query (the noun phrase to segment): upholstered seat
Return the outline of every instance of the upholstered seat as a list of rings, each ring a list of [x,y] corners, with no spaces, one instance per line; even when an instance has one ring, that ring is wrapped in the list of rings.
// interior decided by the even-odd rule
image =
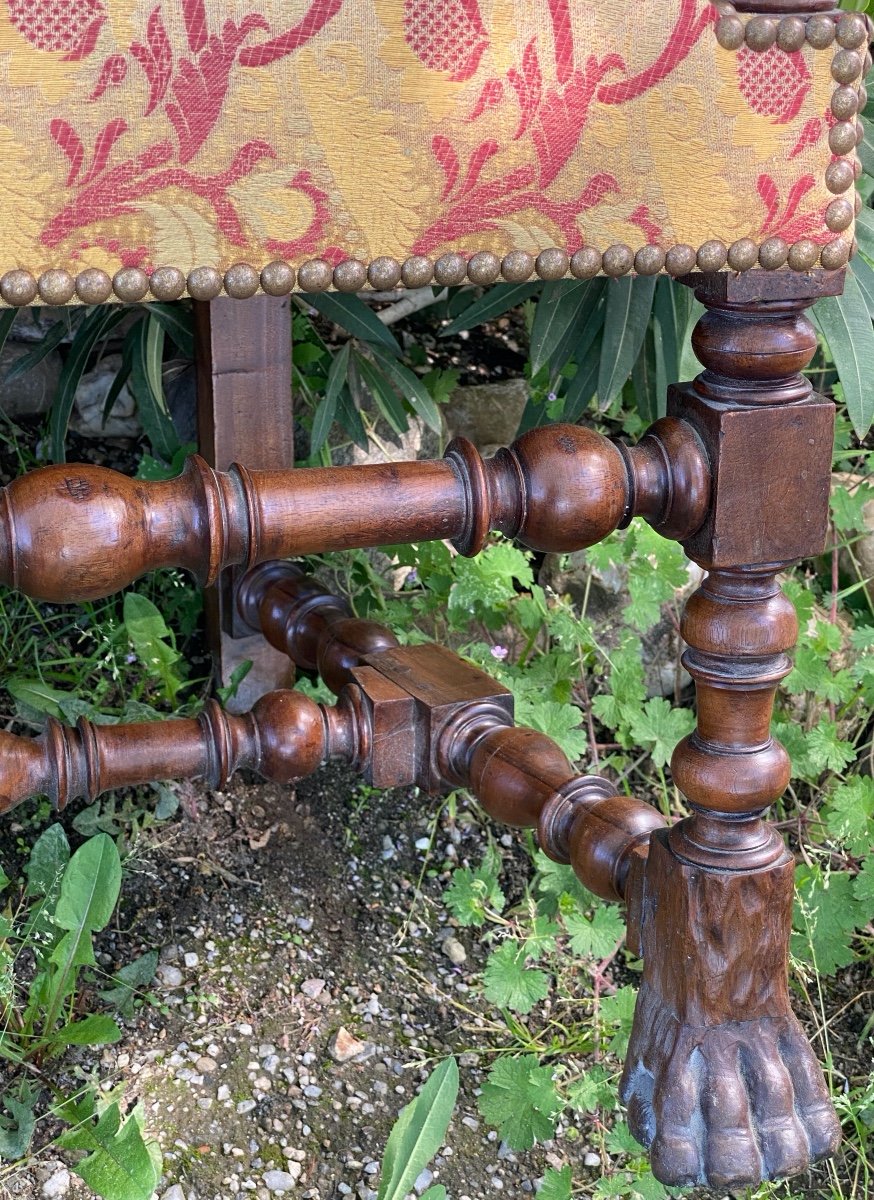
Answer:
[[[3,0],[0,10],[0,133],[4,166],[0,195],[0,291],[9,303],[90,301],[126,299],[216,296],[319,289],[462,282],[591,276],[720,269],[841,267],[852,244],[855,119],[867,26],[859,15],[770,18],[687,0],[630,7],[618,0],[583,5],[569,0],[202,0]]]

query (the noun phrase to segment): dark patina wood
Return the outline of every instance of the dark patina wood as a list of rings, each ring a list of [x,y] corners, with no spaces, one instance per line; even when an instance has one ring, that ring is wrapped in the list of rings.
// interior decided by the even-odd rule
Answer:
[[[815,332],[802,311],[818,291],[776,281],[773,297],[744,293],[744,283],[704,278],[696,292],[708,308],[692,340],[705,369],[692,386],[673,390],[668,410],[692,423],[705,443],[714,476],[708,520],[683,545],[710,572],[686,606],[681,629],[688,647],[683,661],[697,683],[698,727],[678,745],[672,760],[673,778],[690,803],[691,815],[653,840],[646,868],[639,933],[644,955],[644,977],[621,1088],[634,1134],[651,1149],[654,1172],[665,1183],[738,1188],[802,1170],[814,1159],[835,1150],[841,1133],[820,1068],[791,1009],[786,983],[792,900],[793,863],[778,834],[761,819],[789,782],[789,756],[769,732],[775,689],[788,672],[798,628],[793,607],[780,591],[777,575],[794,558],[821,553],[825,539],[832,438],[832,412],[800,374],[816,348]]]
[[[194,303],[198,438],[199,451],[211,468],[226,472],[234,461],[242,461],[252,469],[289,469],[294,465],[294,430],[291,371],[291,300],[259,294],[245,303],[226,297]],[[241,712],[265,692],[292,684],[293,674],[286,657],[277,654],[262,639],[247,635],[236,625],[234,594],[237,570],[227,568],[204,595],[207,633],[218,678],[227,685],[236,667],[248,660],[253,664],[230,704]]]
[[[0,494],[0,580],[34,597],[60,603],[104,597],[155,567],[177,566],[190,570],[202,585],[212,586],[226,568],[305,553],[444,538],[453,540],[462,553],[477,553],[490,529],[496,529],[537,550],[562,552],[589,546],[638,513],[669,537],[691,535],[706,517],[710,486],[709,467],[698,434],[684,421],[671,417],[658,421],[636,446],[629,448],[581,427],[556,425],[532,431],[485,462],[470,443],[457,438],[440,461],[258,472],[235,464],[227,472],[214,470],[196,455],[174,480],[148,483],[96,466],[49,466],[12,481]]]

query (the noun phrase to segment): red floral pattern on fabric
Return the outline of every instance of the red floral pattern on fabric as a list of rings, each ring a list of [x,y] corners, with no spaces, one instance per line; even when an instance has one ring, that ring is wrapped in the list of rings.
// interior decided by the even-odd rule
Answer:
[[[600,239],[660,245],[721,234],[735,221],[729,199],[708,219],[713,184],[735,186],[732,172],[746,172],[744,227],[732,235],[829,236],[823,222],[826,123],[808,100],[816,88],[809,51],[722,52],[709,32],[718,12],[703,0],[670,0],[670,19],[645,21],[646,43],[579,0],[520,0],[501,6],[465,0],[294,0],[263,13],[257,0],[115,0],[110,23],[107,0],[3,0],[8,18],[0,43],[10,87],[0,84],[0,129],[11,130],[20,154],[35,145],[40,168],[56,180],[54,189],[42,186],[38,241],[54,257],[28,252],[37,262],[87,261],[89,248],[101,248],[148,269],[172,256],[191,265],[318,255],[333,261],[355,254],[363,241],[375,255],[393,234],[389,212],[402,211],[405,253],[560,244],[570,253],[593,240],[591,229],[617,228]],[[371,160],[392,153],[395,173],[381,176],[391,204],[381,213],[378,192],[356,191],[355,172],[343,173],[360,148]],[[657,172],[687,140],[702,149],[680,177]],[[17,88],[33,88],[48,62],[46,104],[34,108]],[[675,117],[700,90],[703,115],[694,129]],[[697,189],[694,230],[681,188]],[[797,119],[782,144],[768,131]],[[658,148],[658,126],[665,119],[675,123]],[[403,194],[422,189],[403,209]],[[647,149],[635,146],[643,130]]]
[[[772,117],[779,123],[785,123],[797,115],[810,87],[811,76],[801,52],[786,53],[774,45],[762,53],[743,46],[737,53],[738,82],[741,91],[753,111],[758,114]]]
[[[101,26],[107,15],[101,0],[7,0],[9,15],[14,26],[35,48],[46,51],[62,52],[71,59],[81,58],[93,50]]]

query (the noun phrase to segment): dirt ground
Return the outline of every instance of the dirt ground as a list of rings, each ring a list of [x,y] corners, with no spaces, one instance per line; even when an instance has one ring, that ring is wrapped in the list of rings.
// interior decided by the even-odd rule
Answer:
[[[411,792],[375,793],[344,771],[328,769],[290,794],[287,789],[240,780],[223,793],[185,792],[181,817],[144,833],[131,855],[115,926],[100,938],[98,960],[108,972],[153,947],[162,950],[154,997],[125,1028],[125,1039],[90,1062],[84,1050],[70,1082],[96,1067],[108,1086],[123,1079],[126,1099],[143,1104],[146,1128],[164,1151],[165,1173],[158,1195],[167,1200],[221,1200],[243,1194],[266,1200],[276,1194],[323,1200],[341,1196],[374,1200],[379,1159],[393,1121],[435,1061],[451,1051],[460,1057],[462,1088],[447,1142],[418,1189],[439,1180],[454,1200],[531,1195],[547,1167],[572,1163],[577,1187],[600,1178],[604,1165],[590,1127],[521,1154],[509,1151],[478,1117],[475,1098],[490,1061],[489,1047],[508,1043],[472,985],[484,958],[475,931],[452,929],[440,897],[449,872],[458,862],[480,862],[488,831],[471,811],[451,822],[437,801]],[[46,1196],[90,1197],[92,1193],[66,1170],[49,1144],[30,1164],[0,1181],[2,1200],[42,1200]],[[509,898],[521,896],[528,858],[514,835],[503,834],[504,886]],[[334,1037],[342,1027],[361,1044],[353,1061],[335,1062]],[[822,1174],[795,1187],[793,1196],[829,1195]],[[444,946],[449,933],[466,948],[465,962],[452,964]],[[10,822],[1,833],[11,851],[16,829]],[[38,1145],[50,1141],[49,1123],[40,1127]]]
[[[484,1065],[470,1047],[482,1048],[488,1037],[468,980],[482,962],[475,936],[450,928],[439,902],[442,867],[481,857],[485,832],[476,821],[434,822],[439,803],[410,793],[374,793],[343,772],[328,770],[293,794],[272,785],[233,784],[227,793],[188,795],[183,818],[150,830],[133,850],[115,928],[101,937],[98,958],[108,971],[150,949],[161,947],[156,1006],[147,1004],[127,1027],[124,1042],[106,1049],[99,1062],[101,1079],[126,1081],[125,1097],[144,1104],[147,1131],[163,1146],[169,1200],[218,1200],[239,1193],[270,1197],[264,1178],[277,1170],[294,1177],[294,1194],[306,1198],[375,1196],[376,1167],[393,1121],[437,1059],[452,1051],[461,1057],[462,1093],[447,1142],[432,1171],[455,1199],[530,1194],[548,1164],[562,1166],[566,1157],[548,1146],[520,1156],[508,1151],[482,1123],[474,1104]],[[44,1183],[62,1172],[50,1148],[0,1185],[13,1200],[41,1197]],[[338,1065],[328,1049],[341,1026],[364,1044],[355,1061]],[[467,961],[454,966],[442,949],[449,931],[466,946]],[[92,1195],[73,1177],[65,1194],[72,1197]],[[513,846],[504,883],[513,892]],[[414,895],[424,869],[423,891]]]

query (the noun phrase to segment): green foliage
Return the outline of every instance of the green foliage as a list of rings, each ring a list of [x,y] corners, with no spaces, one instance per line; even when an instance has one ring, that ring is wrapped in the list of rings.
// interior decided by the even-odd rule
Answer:
[[[480,926],[484,924],[490,912],[500,912],[504,906],[505,900],[495,874],[484,864],[474,872],[465,867],[457,869],[453,875],[452,882],[444,894],[444,901],[460,926]]]
[[[538,1140],[545,1140],[553,1136],[558,1118],[563,1106],[555,1087],[552,1068],[541,1066],[537,1055],[529,1055],[499,1058],[490,1071],[480,1098],[480,1110],[484,1118],[499,1129],[501,1137],[512,1147],[519,1150],[528,1149]]]
[[[57,1143],[62,1149],[87,1152],[85,1157],[75,1163],[73,1169],[96,1194],[106,1200],[149,1200],[161,1177],[161,1157],[156,1144],[145,1141],[142,1130],[142,1115],[137,1109],[124,1120],[117,1101],[113,1101],[101,1110],[91,1092],[77,1102],[69,1102],[59,1108],[59,1114],[73,1126],[58,1138]]]
[[[433,1071],[419,1093],[401,1112],[389,1136],[382,1160],[378,1200],[402,1200],[411,1189],[414,1182],[443,1144],[447,1128],[455,1106],[459,1081],[456,1059],[449,1057]],[[438,1200],[442,1190],[438,1187],[430,1190],[434,1200]]]
[[[527,955],[524,947],[514,940],[509,939],[490,955],[484,974],[484,994],[489,1001],[502,1008],[507,1008],[523,1015],[529,1013],[534,1006],[545,998],[549,990],[549,977],[544,971],[525,966]]]
[[[107,926],[115,909],[121,882],[121,861],[114,841],[103,832],[85,841],[72,855],[62,825],[53,823],[35,841],[18,887],[4,872],[2,887],[12,893],[0,922],[0,1055],[13,1069],[0,1096],[0,1160],[15,1161],[26,1156],[35,1127],[39,1094],[16,1069],[30,1063],[42,1067],[69,1048],[116,1043],[123,1035],[115,1018],[104,1011],[79,1014],[83,983],[91,990],[95,981],[94,936]],[[59,1138],[58,1145],[71,1150],[87,1150],[89,1155],[73,1167],[104,1200],[147,1200],[160,1178],[160,1155],[144,1141],[138,1115],[122,1120],[117,1101],[98,1111],[96,1094],[88,1088],[77,1097],[60,1103],[56,1113],[74,1127]],[[152,952],[119,971],[111,987],[101,992],[100,1000],[123,1016],[132,1014],[136,990],[150,982],[157,964],[157,952]]]

